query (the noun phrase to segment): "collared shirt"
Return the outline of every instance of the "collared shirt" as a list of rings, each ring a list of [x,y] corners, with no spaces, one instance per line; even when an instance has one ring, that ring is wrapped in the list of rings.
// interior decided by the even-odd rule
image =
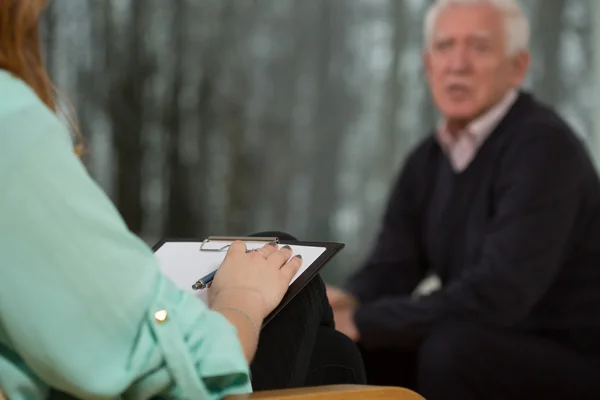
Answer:
[[[494,106],[483,115],[472,122],[462,131],[456,135],[452,135],[447,128],[446,122],[443,121],[438,128],[436,137],[449,159],[451,165],[455,172],[460,172],[466,169],[475,156],[478,150],[485,140],[510,109],[518,97],[518,90],[512,89],[503,97],[501,101]]]

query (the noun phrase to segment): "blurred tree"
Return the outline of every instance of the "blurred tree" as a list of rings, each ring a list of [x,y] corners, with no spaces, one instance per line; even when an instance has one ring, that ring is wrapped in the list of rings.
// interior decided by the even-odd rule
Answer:
[[[146,43],[144,39],[146,30],[150,28],[147,24],[146,19],[149,10],[145,0],[130,0],[129,19],[123,40],[127,43],[125,51],[114,53],[109,50],[108,91],[108,111],[112,125],[115,160],[115,202],[132,232],[141,234],[145,215],[142,203],[142,162],[144,151],[142,136],[145,127],[146,95],[146,84],[155,70],[154,61],[148,52]],[[107,33],[105,45],[109,46],[120,38],[110,34],[115,31],[111,29]]]
[[[191,203],[192,199],[191,193],[194,189],[191,183],[190,176],[195,173],[182,159],[181,155],[183,147],[187,145],[182,142],[182,124],[180,112],[180,99],[184,76],[183,65],[183,55],[185,47],[186,33],[185,17],[187,9],[186,1],[175,1],[173,6],[175,10],[171,25],[171,41],[174,51],[172,62],[174,63],[171,84],[169,88],[168,101],[164,108],[163,119],[165,129],[169,134],[166,139],[168,178],[168,197],[164,223],[164,231],[166,236],[173,237],[194,237],[197,221],[195,221]]]
[[[563,92],[564,83],[562,67],[560,60],[562,43],[560,34],[564,33],[564,11],[567,4],[567,0],[553,0],[551,1],[538,1],[535,14],[533,32],[544,32],[543,35],[532,36],[536,44],[536,49],[539,49],[538,56],[541,67],[541,72],[533,76],[533,87],[539,97],[544,101],[551,103],[558,103]]]

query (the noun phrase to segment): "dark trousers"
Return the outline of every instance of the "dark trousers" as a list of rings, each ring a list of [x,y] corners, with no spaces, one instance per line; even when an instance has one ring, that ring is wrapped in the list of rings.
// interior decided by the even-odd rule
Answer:
[[[363,384],[367,381],[360,353],[356,344],[347,337],[335,330],[332,312],[326,298],[324,282],[317,276],[261,331],[257,352],[251,365],[252,382],[254,390],[261,390],[336,384]]]
[[[369,384],[401,386],[415,390],[429,400],[446,399],[459,399],[463,400],[480,399],[491,400],[498,399],[600,399],[600,368],[585,356],[555,342],[544,338],[484,328],[475,324],[460,322],[452,322],[439,327],[414,351],[402,351],[391,349],[366,349],[361,347]]]
[[[252,382],[254,390],[262,390],[337,384],[365,384],[366,378],[360,352],[356,344],[347,337],[335,330],[332,310],[327,300],[324,281],[317,275],[270,323],[265,326],[261,332],[257,352],[251,365]],[[261,232],[252,236],[278,237],[283,240],[296,240],[292,236],[279,232]]]

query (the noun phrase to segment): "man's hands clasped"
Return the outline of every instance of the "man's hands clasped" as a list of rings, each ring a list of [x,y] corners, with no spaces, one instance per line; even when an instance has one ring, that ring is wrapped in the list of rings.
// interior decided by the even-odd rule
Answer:
[[[331,286],[327,286],[327,296],[330,304],[333,310],[336,329],[347,336],[355,342],[359,340],[359,333],[354,320],[354,315],[359,304],[358,300],[350,294],[338,288]]]

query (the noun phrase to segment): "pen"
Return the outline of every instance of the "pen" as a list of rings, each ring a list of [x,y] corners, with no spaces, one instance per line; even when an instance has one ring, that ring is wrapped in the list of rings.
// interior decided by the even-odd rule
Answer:
[[[211,272],[195,282],[192,286],[193,291],[194,290],[199,290],[207,288],[213,280],[217,270],[216,270],[212,272]],[[246,254],[252,252],[252,250],[246,250]]]
[[[211,272],[195,282],[192,286],[193,291],[194,290],[198,290],[206,288],[212,282],[217,271],[216,269],[215,271]]]

